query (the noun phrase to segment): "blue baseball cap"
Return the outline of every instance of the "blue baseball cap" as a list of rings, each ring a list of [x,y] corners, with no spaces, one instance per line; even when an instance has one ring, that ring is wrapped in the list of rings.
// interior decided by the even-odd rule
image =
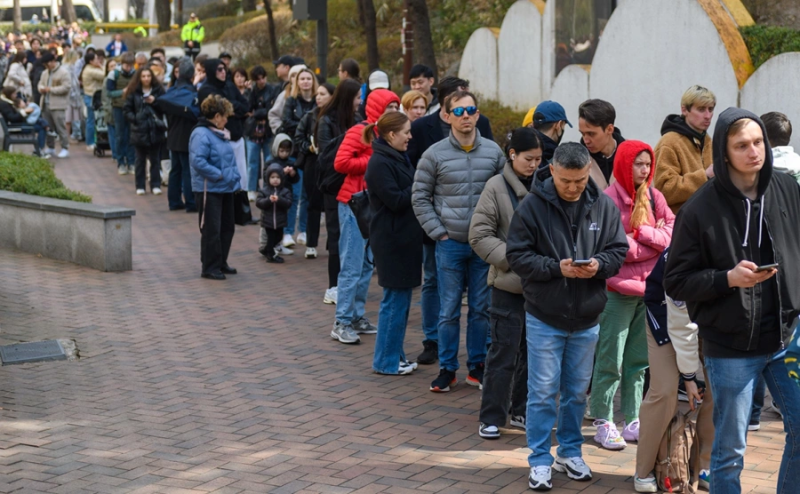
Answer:
[[[561,121],[565,121],[570,127],[574,127],[567,118],[566,113],[562,105],[553,101],[547,100],[538,104],[536,107],[533,119],[534,124],[541,124]]]

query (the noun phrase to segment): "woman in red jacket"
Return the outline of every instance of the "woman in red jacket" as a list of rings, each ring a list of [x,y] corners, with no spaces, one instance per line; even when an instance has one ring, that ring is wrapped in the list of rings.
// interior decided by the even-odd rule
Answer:
[[[341,267],[338,279],[338,295],[335,320],[331,337],[347,344],[360,343],[359,334],[376,334],[378,329],[364,317],[365,304],[373,269],[371,250],[359,230],[356,219],[347,203],[352,195],[367,188],[364,177],[373,148],[362,140],[363,130],[367,123],[374,124],[384,112],[398,111],[400,104],[399,96],[388,90],[380,89],[370,92],[366,105],[367,122],[358,124],[348,129],[335,158],[334,168],[346,177],[337,197],[340,228],[339,250]]]

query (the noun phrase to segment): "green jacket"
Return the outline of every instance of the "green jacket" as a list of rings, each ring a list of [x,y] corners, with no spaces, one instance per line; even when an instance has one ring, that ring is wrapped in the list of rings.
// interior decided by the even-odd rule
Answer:
[[[190,41],[202,42],[204,40],[205,32],[204,27],[201,25],[199,20],[193,22],[189,22],[183,26],[181,34],[181,40],[185,42]]]

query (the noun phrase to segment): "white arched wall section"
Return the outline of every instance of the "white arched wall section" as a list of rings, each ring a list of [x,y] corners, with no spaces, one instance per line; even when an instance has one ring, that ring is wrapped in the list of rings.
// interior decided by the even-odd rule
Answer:
[[[716,94],[718,110],[737,105],[739,89],[752,69],[749,55],[731,17],[723,11],[719,3],[709,0],[649,0],[645,2],[625,1],[617,8],[609,21],[594,58],[590,78],[589,93],[591,97],[607,100],[615,106],[617,114],[617,124],[626,138],[642,140],[654,146],[660,138],[660,127],[667,114],[680,112],[680,96],[690,85],[699,84],[710,89]]]
[[[555,81],[551,90],[549,99],[559,103],[564,107],[568,120],[573,124],[572,128],[567,126],[561,142],[579,142],[581,137],[578,128],[578,106],[589,98],[589,72],[592,66],[584,65],[569,65],[560,72]]]
[[[470,81],[470,90],[486,99],[498,100],[498,38],[500,30],[496,28],[478,28],[470,37],[464,50],[459,69],[459,77]]]
[[[789,81],[796,81],[800,74],[800,52],[792,52],[778,55],[765,62],[747,81],[741,92],[740,106],[760,116],[768,112],[777,111],[785,114],[793,124],[794,130],[791,143],[796,152],[800,151],[800,99],[797,94],[797,84]]]
[[[511,6],[504,18],[498,40],[499,71],[498,76],[498,97],[500,102],[519,111],[524,111],[535,105],[541,100],[542,92],[541,66],[542,62],[542,16],[545,6],[543,0],[519,0]]]

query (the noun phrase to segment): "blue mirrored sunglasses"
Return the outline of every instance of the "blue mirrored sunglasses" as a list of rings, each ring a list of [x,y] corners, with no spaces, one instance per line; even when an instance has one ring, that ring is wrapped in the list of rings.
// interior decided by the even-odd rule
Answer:
[[[462,117],[466,111],[468,116],[472,116],[476,114],[478,110],[476,106],[470,106],[466,107],[457,107],[450,110],[451,113],[457,117]]]

